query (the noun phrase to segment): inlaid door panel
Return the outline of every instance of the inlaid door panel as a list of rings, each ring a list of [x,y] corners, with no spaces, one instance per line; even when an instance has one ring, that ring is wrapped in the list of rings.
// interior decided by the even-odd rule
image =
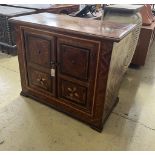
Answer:
[[[87,82],[93,78],[95,71],[94,69],[97,62],[97,57],[99,45],[98,44],[94,42],[90,42],[86,40],[80,40],[80,38],[76,39],[74,39],[65,37],[63,38],[58,38],[57,41],[57,59],[59,66],[58,70],[58,74],[62,74],[71,77],[78,79],[76,80],[81,80]]]
[[[28,73],[29,79],[29,83],[30,87],[42,89],[45,91],[48,91],[52,93],[53,80],[51,80],[50,74],[48,74],[44,72],[42,72],[31,67],[29,67],[29,71]]]
[[[61,62],[60,65],[60,71],[63,75],[64,74],[75,77],[75,78],[87,80],[88,79],[89,63],[89,58],[90,50],[77,47],[69,46],[71,45],[66,45],[62,44],[60,48],[61,52],[59,54],[59,62]]]
[[[35,29],[24,29],[24,30],[25,48],[26,64],[28,72],[27,74],[28,82],[28,87],[30,87],[32,89],[37,89],[37,90],[42,92],[49,93],[53,96],[56,96],[56,75],[51,76],[51,70],[56,68],[57,67],[53,66],[52,67],[53,63],[56,63],[56,56],[55,44],[56,40],[54,36],[52,36],[46,32]]]
[[[60,92],[62,97],[68,100],[70,100],[76,103],[76,104],[80,104],[84,106],[86,106],[87,94],[87,88],[83,86],[80,86],[78,83],[78,85],[75,83],[64,80],[61,80],[60,82],[61,84],[61,88],[63,89],[59,90],[62,92]]]
[[[51,36],[44,35],[42,36],[37,35],[39,34],[30,33],[26,32],[25,35],[25,42],[26,50],[27,60],[32,63],[33,63],[46,67],[50,67],[51,63],[51,61],[55,61],[55,57],[54,44],[54,38]]]
[[[58,66],[57,70],[58,88],[58,98],[62,100],[68,104],[81,108],[90,112],[92,108],[93,104],[94,92],[94,85],[97,61],[97,57],[99,48],[99,44],[95,42],[92,42],[88,40],[82,40],[79,38],[72,38],[65,37],[61,38],[57,38],[57,60],[59,65]]]

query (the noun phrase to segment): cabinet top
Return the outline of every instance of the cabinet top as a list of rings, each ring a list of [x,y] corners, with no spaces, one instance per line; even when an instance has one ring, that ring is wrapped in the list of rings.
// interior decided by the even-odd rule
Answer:
[[[0,15],[4,15],[10,17],[11,17],[19,15],[31,13],[35,12],[36,11],[32,9],[18,8],[13,7],[9,6],[0,6]]]
[[[121,13],[132,13],[130,14],[134,13],[138,13],[136,12],[140,11],[140,9],[144,6],[142,5],[131,5],[123,4],[125,5],[119,4],[115,5],[106,6],[104,11],[107,12],[107,11]]]
[[[23,8],[32,9],[38,10],[42,9],[46,9],[59,8],[67,7],[72,6],[78,6],[74,4],[75,5],[69,4],[7,4],[7,6],[19,7]]]
[[[23,25],[42,28],[47,28],[50,30],[56,30],[70,33],[75,34],[80,34],[88,36],[92,36],[104,39],[106,39],[118,42],[134,29],[136,25],[134,24],[123,24],[105,21],[101,22],[100,20],[94,20],[81,18],[77,17],[73,17],[66,15],[59,15],[48,13],[38,13],[40,14],[35,14],[11,18],[10,21],[19,25]]]

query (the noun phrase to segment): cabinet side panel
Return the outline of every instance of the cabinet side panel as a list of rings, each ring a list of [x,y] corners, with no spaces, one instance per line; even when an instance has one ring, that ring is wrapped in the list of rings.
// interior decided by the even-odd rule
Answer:
[[[26,64],[25,57],[24,46],[23,31],[22,31],[20,26],[16,25],[14,25],[15,30],[16,34],[16,39],[17,49],[18,57],[19,65],[20,73],[21,81],[22,91],[23,93],[28,91],[27,90],[26,88],[28,84],[27,73]]]
[[[97,69],[98,69],[97,73],[97,77],[95,81],[96,83],[95,99],[94,116],[94,126],[92,126],[101,130],[103,126],[103,119],[102,121],[103,112],[105,101],[106,90],[108,75],[110,63],[112,51],[113,46],[113,42],[108,41],[104,40],[103,39],[101,46],[101,50],[99,55],[99,59]]]
[[[118,43],[115,43],[113,48],[111,60],[109,72],[107,86],[106,93],[106,97],[104,109],[104,114],[103,118],[105,119],[107,114],[111,111],[117,101],[117,99],[121,82],[125,73],[126,72],[131,61],[133,55],[133,51],[128,49],[130,48],[130,42],[132,38],[132,33],[130,33],[130,34]]]

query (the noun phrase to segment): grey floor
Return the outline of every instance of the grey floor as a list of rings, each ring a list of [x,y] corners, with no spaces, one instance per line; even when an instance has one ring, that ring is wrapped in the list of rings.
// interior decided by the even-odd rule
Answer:
[[[88,126],[64,114],[28,98],[23,97],[19,95],[21,89],[17,57],[8,56],[8,55],[0,53],[0,150],[155,150],[155,42],[147,58],[147,61],[145,66],[138,69],[129,69],[126,74],[121,87],[119,95],[120,101],[110,116],[101,134],[93,130]]]

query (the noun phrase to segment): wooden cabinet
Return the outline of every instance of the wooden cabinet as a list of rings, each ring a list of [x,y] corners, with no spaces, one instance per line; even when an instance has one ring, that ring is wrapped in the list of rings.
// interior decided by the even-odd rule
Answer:
[[[34,15],[16,18],[12,18],[11,21],[15,28],[17,33],[17,42],[19,62],[20,69],[22,90],[21,94],[30,97],[55,108],[88,124],[93,128],[101,132],[104,122],[114,107],[117,97],[117,93],[113,94],[113,101],[109,104],[105,102],[110,95],[107,95],[107,90],[109,86],[108,79],[112,79],[116,77],[121,79],[122,75],[119,70],[120,66],[124,66],[124,61],[116,62],[111,60],[115,42],[119,42],[126,37],[125,42],[129,40],[128,35],[136,26],[132,24],[127,24],[103,23],[102,28],[99,21],[83,19],[60,15],[56,15],[47,13],[42,13]],[[116,79],[113,81],[114,85],[113,91],[117,91],[115,85],[121,85]],[[108,73],[114,68],[116,68],[115,75]],[[115,59],[120,56],[120,53],[117,54],[117,50],[115,50]]]
[[[33,9],[38,13],[45,12],[60,14],[69,14],[73,12],[75,12],[79,10],[79,6],[81,5],[73,4],[2,4],[0,5],[7,6],[16,7],[18,10],[18,8]]]
[[[13,28],[11,26],[8,21],[9,19],[9,18],[13,17],[20,16],[28,14],[32,14],[36,12],[35,10],[31,9],[18,8],[7,6],[1,6],[0,4],[0,51],[5,52],[9,54],[16,55],[16,46],[15,37],[16,33],[15,33]]]
[[[138,42],[135,52],[135,54],[134,55],[131,63],[135,65],[142,66],[146,65],[145,64],[146,59],[150,49],[154,40],[155,28],[155,22],[154,22],[149,26],[142,26]]]
[[[79,7],[80,5],[75,4],[77,5],[73,4],[75,5],[71,4],[56,4],[54,5],[45,12],[60,14],[69,14],[74,12],[79,11]]]

